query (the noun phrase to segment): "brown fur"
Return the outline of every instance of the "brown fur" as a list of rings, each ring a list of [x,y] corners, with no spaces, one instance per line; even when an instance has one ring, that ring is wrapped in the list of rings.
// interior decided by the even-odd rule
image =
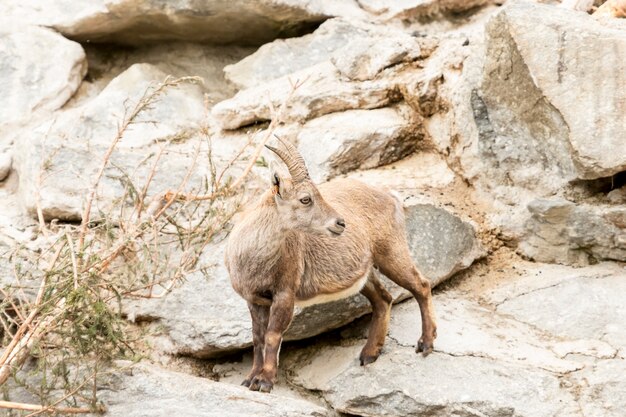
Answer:
[[[403,211],[400,202],[389,193],[353,180],[342,179],[316,186],[307,178],[296,183],[273,172],[272,177],[273,187],[263,195],[257,205],[244,214],[242,220],[233,228],[227,244],[225,259],[234,290],[248,301],[253,324],[254,363],[250,373],[243,383],[251,389],[269,392],[275,382],[278,363],[278,353],[282,338],[292,319],[294,306],[297,301],[305,301],[324,294],[333,294],[352,287],[365,276],[369,276],[361,292],[373,305],[372,323],[368,340],[361,354],[361,364],[365,365],[376,360],[382,348],[388,327],[391,297],[372,272],[372,267],[376,267],[390,279],[412,292],[419,304],[422,318],[422,333],[416,350],[427,354],[432,351],[436,330],[429,282],[420,275],[410,257],[405,234]],[[309,205],[303,204],[307,197],[313,202]],[[340,225],[345,218],[345,230]]]

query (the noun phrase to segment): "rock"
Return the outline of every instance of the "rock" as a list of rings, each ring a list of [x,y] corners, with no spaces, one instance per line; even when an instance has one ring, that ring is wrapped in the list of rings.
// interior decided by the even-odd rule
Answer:
[[[350,172],[347,176],[377,187],[385,187],[399,194],[403,201],[414,194],[415,190],[436,189],[444,189],[452,184],[455,178],[454,172],[450,169],[441,155],[436,152],[419,151],[399,161],[373,169]]]
[[[537,183],[552,181],[559,187],[574,179],[592,179],[610,176],[626,169],[626,143],[622,139],[626,118],[623,104],[626,100],[626,92],[615,68],[622,68],[626,55],[626,21],[616,20],[602,24],[582,13],[560,9],[556,12],[551,6],[527,2],[516,2],[503,8],[487,25],[487,51],[482,90],[482,99],[492,133],[482,136],[482,146],[496,158],[502,173],[507,173],[513,183],[524,184],[530,188]],[[605,71],[598,73],[596,62],[601,62]],[[607,51],[611,51],[607,62]]]
[[[412,114],[407,105],[393,108],[385,108],[370,110],[351,110],[328,114],[309,121],[302,127],[297,135],[298,147],[301,153],[306,156],[309,171],[314,181],[321,182],[352,170],[373,168],[396,161],[413,152],[423,138],[419,123]]]
[[[305,400],[281,397],[277,395],[252,392],[245,388],[217,382],[207,379],[161,369],[153,365],[139,364],[126,370],[112,374],[106,385],[98,390],[98,396],[105,406],[107,416],[144,417],[170,415],[183,415],[191,417],[210,416],[220,417],[257,416],[294,416],[321,417],[331,415],[328,410]]]
[[[623,331],[622,323],[626,320],[626,312],[622,300],[622,295],[626,289],[626,270],[617,263],[602,263],[592,267],[582,268],[542,265],[537,267],[534,273],[526,274],[512,284],[502,286],[485,298],[489,301],[497,305],[497,311],[559,337],[573,339],[595,339],[607,343],[615,349],[626,345],[626,335]],[[541,305],[540,310],[531,306]],[[593,347],[585,350],[594,351]]]
[[[361,0],[360,3],[363,8],[373,14],[383,15],[387,19],[393,18],[405,20],[417,20],[442,13],[447,14],[461,13],[493,2],[490,0],[405,0],[392,2],[385,0]]]
[[[221,129],[235,129],[258,122],[268,121],[274,117],[272,109],[278,110],[284,102],[288,102],[280,120],[284,122],[301,122],[330,113],[353,109],[370,109],[382,107],[399,100],[395,85],[390,80],[376,80],[360,82],[347,82],[342,79],[340,73],[332,63],[324,62],[264,84],[241,91],[232,98],[221,102],[214,106],[210,113]],[[295,83],[300,86],[294,90]]]
[[[518,249],[523,255],[535,260],[543,262],[555,262],[564,264],[585,265],[598,260],[626,260],[626,209],[622,206],[613,206],[577,204],[561,199],[539,199],[532,202],[528,206],[531,216],[526,225],[526,232],[522,237]]]
[[[278,39],[262,46],[255,52],[239,62],[224,68],[226,78],[238,88],[243,89],[250,88],[330,60],[333,52],[348,44],[354,37],[366,36],[366,32],[361,26],[345,20],[336,18],[327,20],[312,33],[301,37],[285,39]]]
[[[620,417],[623,413],[624,407],[626,407],[626,382],[623,377],[626,373],[626,360],[622,359],[600,361],[596,364],[576,374],[575,380],[581,389],[581,399],[580,397],[581,410],[586,417]]]
[[[325,21],[314,33],[297,38],[275,40],[274,42],[264,45],[255,52],[241,61],[225,68],[226,77],[240,89],[249,88],[330,60],[335,64],[340,71],[350,79],[359,80],[371,79],[384,69],[399,63],[423,57],[426,52],[422,52],[418,39],[402,31],[388,27],[338,18]]]
[[[3,181],[8,177],[11,170],[12,164],[12,156],[7,152],[0,154],[0,181]]]
[[[79,44],[66,39],[53,31],[45,28],[14,24],[5,21],[0,32],[0,77],[3,81],[0,85],[0,124],[28,119],[33,112],[40,110],[52,111],[61,107],[76,91],[87,71],[87,63],[83,49]]]
[[[17,147],[14,158],[14,166],[19,175],[19,196],[24,206],[31,214],[35,212],[38,199],[45,218],[77,221],[81,219],[83,204],[108,147],[117,134],[119,125],[144,94],[166,78],[166,74],[147,64],[136,64],[116,78],[94,99],[84,105],[61,114],[56,121],[42,124],[30,134],[30,146]],[[127,129],[112,156],[99,187],[94,215],[100,210],[107,213],[114,202],[123,195],[128,179],[137,187],[143,187],[151,171],[160,143],[167,141],[175,142],[161,158],[149,192],[149,197],[157,193],[177,189],[192,163],[194,153],[199,141],[198,132],[205,115],[202,92],[199,86],[183,83],[177,87],[167,88],[147,110],[139,114],[134,123]],[[188,181],[188,188],[199,187],[207,167],[198,165]],[[216,161],[220,155],[230,160],[229,152],[235,151],[240,144],[228,142],[216,147]],[[43,171],[42,182],[39,185],[39,176]],[[18,142],[23,132],[17,132]]]
[[[223,263],[223,244],[210,247],[200,264],[214,265],[206,277],[200,272],[188,276],[183,284],[162,299],[140,300],[127,300],[124,304],[124,312],[131,321],[156,321],[155,326],[159,331],[155,345],[160,352],[206,358],[246,348],[252,345],[251,322],[245,301],[232,290],[227,272]],[[472,227],[444,210],[427,205],[411,207],[407,211],[407,230],[413,257],[418,267],[435,286],[456,272],[469,266],[473,260],[484,255],[484,251],[474,235]],[[302,340],[341,327],[370,312],[370,305],[366,298],[359,294],[342,300],[296,309],[294,318],[285,336],[285,340]],[[397,301],[407,299],[408,293],[382,276],[381,279]],[[438,239],[434,231],[445,233],[448,239]]]
[[[390,333],[383,352],[376,362],[365,367],[358,366],[358,354],[364,341],[354,346],[326,346],[311,349],[311,357],[284,360],[293,370],[293,383],[311,390],[319,391],[332,407],[342,413],[366,416],[390,415],[529,416],[578,416],[576,399],[572,393],[561,387],[559,378],[541,367],[563,371],[579,369],[581,365],[559,359],[549,350],[531,340],[526,342],[524,337],[537,338],[540,334],[528,326],[524,326],[503,316],[494,318],[493,313],[474,304],[456,299],[445,299],[435,296],[434,304],[441,317],[439,325],[440,333],[435,352],[425,358],[415,353],[414,345],[419,335],[419,313],[414,303],[406,303],[393,309]],[[396,336],[401,344],[394,343]]]
[[[421,56],[420,45],[416,39],[408,35],[393,37],[355,39],[351,41],[344,47],[336,51],[333,55],[331,59],[333,63],[339,70],[342,74],[352,80],[361,81],[370,80],[374,78],[384,69],[403,62],[414,60]]]
[[[280,37],[292,37],[307,31],[330,16],[341,15],[358,17],[364,14],[355,2],[347,0],[337,1],[314,0],[304,3],[291,0],[270,0],[222,2],[218,1],[195,2],[179,1],[168,2],[167,7],[156,0],[97,0],[65,1],[41,7],[36,0],[29,0],[18,4],[7,4],[0,7],[0,14],[19,21],[51,27],[68,37],[83,42],[109,42],[127,44],[136,44],[169,40],[179,40],[220,44],[248,44],[259,45]]]
[[[521,323],[503,314],[494,314],[493,310],[465,297],[458,292],[453,291],[435,295],[434,304],[437,316],[438,334],[435,345],[437,351],[457,357],[469,356],[485,358],[500,362],[507,362],[515,365],[541,369],[556,373],[568,373],[582,369],[585,365],[565,357],[577,349],[585,350],[589,344],[583,345],[582,341],[570,342],[562,342],[557,338],[548,337],[527,324]],[[421,332],[421,323],[419,309],[417,303],[408,301],[393,308],[389,333],[390,339],[402,346],[414,347]],[[603,352],[610,347],[599,342],[594,346]]]
[[[430,204],[419,204],[408,207],[405,211],[407,235],[412,256],[418,268],[431,282],[434,286],[444,281],[460,270],[468,268],[475,260],[486,256],[486,252],[477,238],[474,229],[471,225],[445,210]]]

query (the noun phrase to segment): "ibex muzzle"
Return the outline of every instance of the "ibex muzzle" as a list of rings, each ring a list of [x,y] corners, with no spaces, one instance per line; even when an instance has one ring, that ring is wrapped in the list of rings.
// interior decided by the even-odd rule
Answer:
[[[423,278],[413,264],[406,240],[403,210],[400,201],[387,192],[353,180],[338,180],[316,186],[311,180],[302,157],[291,143],[282,140],[279,148],[268,146],[287,166],[289,178],[273,169],[271,175],[271,188],[261,198],[257,205],[246,212],[232,230],[226,247],[225,260],[234,289],[247,301],[252,320],[254,354],[253,367],[243,383],[252,390],[270,392],[276,379],[279,351],[283,336],[292,319],[295,304],[308,305],[331,301],[361,292],[372,304],[373,313],[368,339],[360,355],[361,366],[378,359],[386,336],[392,300],[391,296],[372,271],[375,267],[394,282],[410,291],[418,301],[422,322],[422,331],[415,350],[427,354],[432,352],[436,329],[429,281]]]

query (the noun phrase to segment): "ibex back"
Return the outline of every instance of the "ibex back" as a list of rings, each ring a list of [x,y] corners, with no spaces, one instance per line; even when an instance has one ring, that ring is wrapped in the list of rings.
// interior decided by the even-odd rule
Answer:
[[[266,146],[282,159],[289,170],[290,178],[285,178],[275,171],[271,173],[271,187],[260,199],[257,205],[246,212],[230,234],[226,250],[225,259],[233,287],[247,302],[252,319],[254,355],[253,366],[243,384],[252,390],[270,392],[276,379],[279,351],[283,336],[292,319],[295,305],[307,305],[329,301],[361,292],[372,304],[373,314],[367,341],[360,355],[361,366],[375,361],[381,352],[389,322],[392,298],[373,272],[373,267],[413,294],[420,306],[422,331],[415,350],[426,355],[432,351],[436,332],[430,284],[417,270],[411,259],[406,239],[403,210],[400,202],[389,193],[353,180],[336,180],[317,186],[311,181],[303,159],[295,147],[288,142],[281,140],[281,148]]]

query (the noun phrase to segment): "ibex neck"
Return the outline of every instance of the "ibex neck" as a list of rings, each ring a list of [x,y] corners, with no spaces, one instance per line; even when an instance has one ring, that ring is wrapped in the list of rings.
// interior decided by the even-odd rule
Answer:
[[[247,216],[241,222],[232,233],[237,235],[231,237],[235,238],[237,248],[236,249],[240,256],[260,262],[272,263],[280,257],[281,251],[287,237],[291,232],[283,227],[284,222],[281,221],[272,194],[262,196],[261,203]]]

